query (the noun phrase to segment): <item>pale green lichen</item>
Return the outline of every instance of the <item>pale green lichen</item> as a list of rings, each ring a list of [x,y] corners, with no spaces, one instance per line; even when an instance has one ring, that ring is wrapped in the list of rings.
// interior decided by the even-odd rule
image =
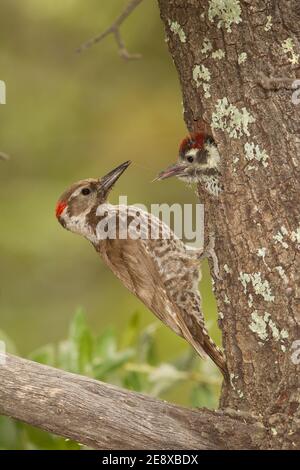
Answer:
[[[231,32],[231,24],[238,24],[242,21],[241,14],[241,9],[239,0],[210,0],[209,3],[208,18],[212,23],[217,17],[217,27],[220,28],[224,26],[227,32]]]
[[[235,389],[234,380],[237,380],[238,379],[238,375],[236,375],[232,373],[230,373],[230,382],[233,389]]]
[[[265,301],[269,302],[273,302],[275,299],[274,294],[273,296],[268,280],[262,280],[260,272],[256,272],[252,274],[240,272],[239,279],[242,284],[244,288],[244,293],[247,294],[248,284],[252,284],[255,294],[262,296]]]
[[[171,31],[178,36],[181,42],[184,43],[186,42],[186,35],[183,29],[180,24],[176,21],[174,22],[169,19],[168,22]]]
[[[243,52],[239,54],[238,59],[238,64],[240,65],[244,63],[247,59],[247,53],[245,52]]]
[[[266,248],[264,247],[262,248],[257,249],[257,256],[262,258],[264,259],[266,255]]]
[[[229,268],[228,264],[226,264],[222,267],[224,267],[224,271],[228,274],[231,273],[231,269]]]
[[[193,77],[194,81],[196,81],[198,88],[201,84],[201,81],[210,81],[211,76],[209,70],[203,65],[196,65],[193,70]]]
[[[257,311],[253,311],[251,315],[252,321],[249,326],[250,330],[254,333],[263,341],[267,340],[268,338],[267,325],[269,318],[270,315],[267,313],[265,313],[264,318],[260,316]]]
[[[203,89],[205,93],[204,94],[205,97],[208,98],[210,97],[210,92],[209,94],[210,89],[210,85],[208,82],[210,81],[211,77],[210,73],[207,67],[206,67],[202,64],[200,65],[196,65],[193,70],[193,79],[196,83],[197,88],[198,88],[202,85]]]
[[[268,281],[266,280],[262,280],[261,278],[261,274],[262,273],[258,272],[251,275],[251,279],[254,290],[256,294],[262,296],[265,301],[269,302],[273,302],[275,298],[272,294],[270,286]]]
[[[287,339],[289,336],[289,334],[287,330],[283,329],[282,329],[280,333],[281,339]]]
[[[208,55],[206,54],[211,51],[213,47],[211,42],[208,38],[204,38],[204,39],[201,51],[204,55]]]
[[[300,244],[300,228],[299,226],[296,230],[291,232],[291,237],[290,237],[293,242],[298,242],[296,243]]]
[[[230,304],[230,301],[227,295],[225,293],[224,300],[225,305],[226,304]]]
[[[257,256],[261,258],[262,258],[264,264],[268,269],[269,271],[270,269],[267,264],[265,260],[265,258],[267,250],[265,247],[263,247],[258,249],[257,250]]]
[[[244,288],[244,293],[247,294],[247,291],[248,283],[250,283],[251,279],[250,275],[248,273],[244,273],[240,272],[239,279],[242,284]]]
[[[270,319],[269,322],[269,326],[271,330],[273,338],[275,341],[279,341],[280,337],[280,332],[275,323]]]
[[[284,238],[287,234],[286,228],[284,226],[279,229],[279,230],[273,237],[273,238],[275,241],[275,243],[279,243],[280,244],[286,249],[288,248],[288,244],[285,240],[284,242]]]
[[[278,433],[276,429],[277,428],[272,427],[271,430],[271,431],[274,437],[275,436],[278,434]]]
[[[258,145],[256,145],[252,142],[253,143],[248,143],[244,144],[245,156],[248,161],[253,161],[255,160],[262,163],[262,165],[266,168],[268,165],[268,161],[269,157],[265,150],[264,149],[260,149]],[[253,169],[257,169],[257,167],[252,167]]]
[[[253,116],[249,113],[245,107],[240,110],[236,107],[228,102],[227,96],[223,98],[219,99],[215,107],[215,110],[212,115],[212,127],[216,129],[220,129],[227,132],[231,138],[239,138],[245,135],[249,136],[250,134],[248,128],[249,124],[253,123],[255,120]]]
[[[220,319],[223,319],[224,317],[224,315],[222,311],[219,311],[218,314]]]
[[[240,397],[238,398],[243,398],[244,394],[241,390],[237,390],[237,395]]]
[[[268,312],[264,312],[263,316],[259,315],[256,309],[251,315],[252,320],[249,326],[250,330],[256,334],[260,340],[265,341],[269,340],[269,335],[268,328],[274,341],[278,342],[278,340],[282,342],[289,337],[288,332],[284,329],[280,330],[273,320],[272,321],[271,316]]]
[[[284,53],[288,55],[288,59],[291,64],[295,65],[299,63],[299,61],[300,55],[295,52],[295,46],[294,42],[292,38],[287,38],[282,44],[282,48],[284,52]]]
[[[289,337],[289,336],[288,332],[284,329],[281,330],[281,332],[274,322],[270,319],[269,322],[269,326],[271,330],[273,338],[276,341],[282,341],[282,342]]]
[[[225,53],[222,49],[218,49],[218,50],[213,51],[211,55],[212,58],[215,59],[221,60],[221,59],[225,57]]]
[[[252,294],[249,294],[248,299],[248,304],[249,308],[252,308],[253,304],[253,298]]]
[[[281,350],[284,352],[286,352],[286,347],[283,345],[281,345]]]
[[[280,266],[275,266],[275,268],[280,276],[283,280],[286,285],[288,282],[288,278],[282,266],[278,265]]]
[[[203,83],[204,96],[205,98],[209,98],[211,97],[210,90],[210,85],[207,83]]]
[[[265,25],[264,29],[266,32],[271,30],[272,26],[273,26],[272,21],[272,16],[270,15],[267,16],[267,21]]]

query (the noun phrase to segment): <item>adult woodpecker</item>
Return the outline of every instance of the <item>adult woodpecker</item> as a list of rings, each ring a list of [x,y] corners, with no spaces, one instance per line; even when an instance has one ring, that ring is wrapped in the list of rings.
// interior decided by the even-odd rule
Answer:
[[[224,357],[222,353],[209,336],[204,324],[204,319],[201,309],[201,300],[198,288],[200,278],[199,263],[204,251],[193,249],[187,246],[159,219],[135,206],[112,205],[107,202],[108,195],[114,184],[129,165],[129,161],[119,166],[100,179],[88,179],[77,182],[62,194],[56,206],[56,217],[63,227],[88,239],[106,264],[128,289],[134,294],[166,325],[189,342],[200,356],[207,354],[219,368],[228,381],[228,374]]]
[[[179,148],[179,155],[177,163],[172,165],[158,174],[156,180],[162,180],[174,176],[188,183],[198,183],[203,184],[205,189],[212,195],[217,196],[222,190],[222,186],[220,182],[221,172],[221,159],[215,142],[213,138],[201,132],[190,135],[183,140]]]

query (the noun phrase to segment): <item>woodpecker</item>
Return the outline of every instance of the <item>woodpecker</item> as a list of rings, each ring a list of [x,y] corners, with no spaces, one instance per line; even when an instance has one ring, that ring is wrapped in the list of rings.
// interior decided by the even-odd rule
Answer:
[[[179,155],[177,163],[169,167],[165,170],[159,173],[156,180],[162,180],[174,176],[188,183],[198,183],[203,184],[205,189],[214,196],[218,196],[222,190],[222,186],[220,182],[221,172],[221,162],[220,155],[215,142],[212,137],[200,132],[189,135],[183,140],[179,148]]]
[[[228,374],[224,357],[222,353],[209,336],[204,323],[204,319],[201,309],[201,300],[198,286],[200,278],[199,261],[203,254],[203,250],[194,249],[184,244],[160,219],[136,206],[112,205],[107,201],[108,195],[117,180],[129,165],[129,160],[116,168],[100,179],[85,179],[74,184],[61,195],[56,206],[56,217],[64,228],[85,238],[90,241],[105,263],[124,285],[146,305],[161,321],[190,343],[201,357],[208,355],[220,369],[227,381]],[[136,227],[142,235],[155,233],[155,236],[136,236]]]

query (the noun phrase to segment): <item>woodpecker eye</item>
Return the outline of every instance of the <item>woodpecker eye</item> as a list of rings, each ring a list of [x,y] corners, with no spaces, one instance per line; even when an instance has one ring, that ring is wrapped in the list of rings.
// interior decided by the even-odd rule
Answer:
[[[192,156],[188,156],[187,159],[188,162],[191,163],[194,161],[194,157]]]
[[[91,192],[91,190],[90,189],[86,187],[87,188],[83,188],[81,191],[81,194],[85,195],[85,196],[90,194]]]

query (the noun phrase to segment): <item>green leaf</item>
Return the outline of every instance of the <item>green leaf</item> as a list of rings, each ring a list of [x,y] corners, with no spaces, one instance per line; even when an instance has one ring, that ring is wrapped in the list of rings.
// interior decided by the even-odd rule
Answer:
[[[102,362],[94,366],[94,374],[95,378],[103,380],[108,374],[120,368],[130,359],[135,355],[135,351],[132,349],[129,349],[122,351],[115,354],[114,357],[104,359]]]
[[[146,386],[144,377],[140,374],[136,372],[128,372],[123,379],[123,386],[128,389],[137,391],[141,392],[142,391],[146,391]]]
[[[56,366],[56,355],[55,346],[51,344],[48,344],[37,349],[28,355],[28,358],[36,362],[47,365],[52,366]]]
[[[14,354],[18,355],[17,347],[13,341],[4,331],[0,330],[0,341],[3,341],[5,345],[5,349],[7,353]]]
[[[8,450],[17,450],[22,448],[21,442],[19,439],[18,430],[15,421],[8,417],[0,416],[0,448]]]
[[[193,386],[191,393],[191,405],[194,407],[203,407],[210,408],[212,409],[217,407],[217,400],[215,395],[213,392],[212,387],[211,387],[207,385],[198,385],[194,387]]]
[[[107,328],[101,335],[97,337],[95,342],[94,357],[97,358],[101,357],[101,360],[105,358],[109,358],[114,356],[117,350],[117,340],[115,332],[112,328]]]
[[[154,323],[149,325],[144,329],[140,335],[138,342],[137,352],[140,362],[145,362],[151,365],[156,365],[157,361],[157,357],[155,345],[155,333],[160,325],[158,323]]]
[[[57,355],[57,359],[58,367],[64,370],[73,372],[77,370],[78,366],[77,353],[75,345],[70,341],[68,340],[64,340],[66,341],[61,341],[58,346]]]
[[[120,343],[122,349],[128,347],[133,346],[138,336],[141,318],[141,313],[137,311],[132,314],[126,327],[122,335]]]
[[[55,450],[77,450],[81,447],[75,442],[71,440],[51,434],[28,425],[22,424],[26,432],[28,441],[27,448],[32,449]]]
[[[76,312],[70,327],[69,340],[71,344],[69,349],[71,362],[72,366],[72,371],[79,373],[83,373],[88,374],[91,372],[91,368],[93,352],[93,339],[89,328],[86,321],[86,317],[84,311],[80,309]]]

